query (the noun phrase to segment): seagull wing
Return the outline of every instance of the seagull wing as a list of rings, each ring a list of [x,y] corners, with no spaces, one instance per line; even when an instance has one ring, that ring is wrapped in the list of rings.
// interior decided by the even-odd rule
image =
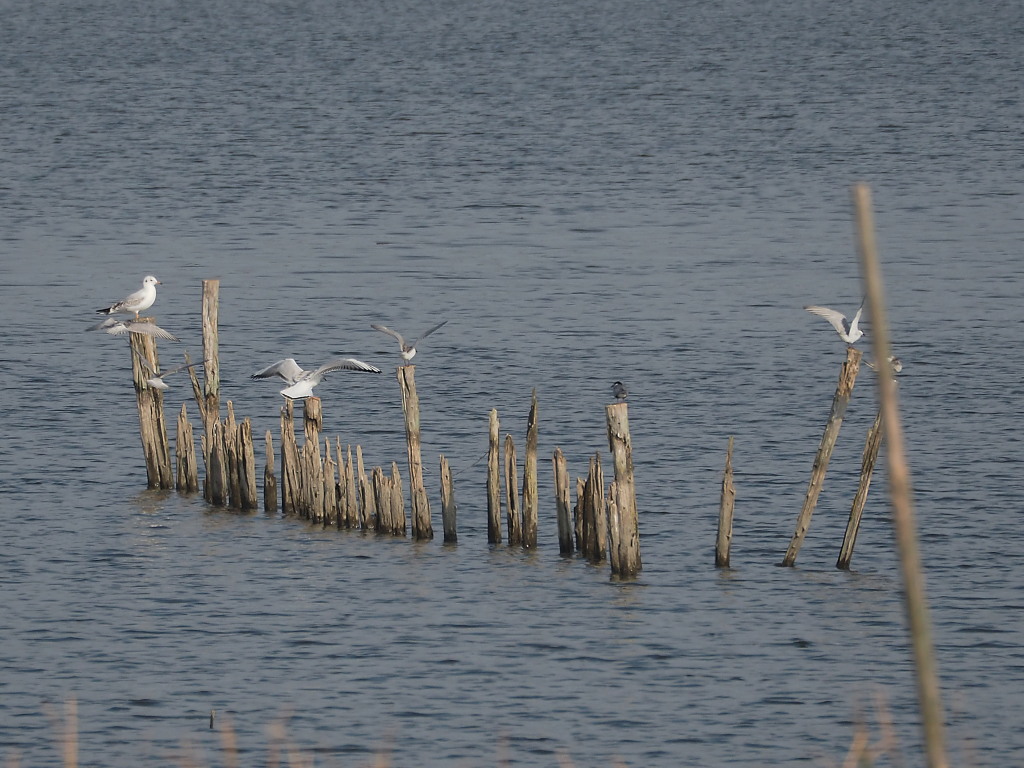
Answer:
[[[448,320],[444,320],[421,334],[411,346],[414,347],[423,339],[434,332],[440,328],[448,322]]]
[[[305,373],[292,358],[287,358],[279,361],[266,368],[259,371],[251,375],[251,378],[256,380],[268,378],[276,376],[282,379],[289,384],[293,384]]]
[[[337,358],[326,363],[314,371],[310,378],[321,378],[326,374],[335,371],[344,370],[348,370],[364,372],[381,373],[381,369],[363,362],[354,358]]]
[[[833,309],[821,306],[815,306],[805,306],[804,309],[827,320],[839,334],[847,334],[849,330],[847,318],[841,313]]]
[[[122,321],[115,318],[108,318],[101,322],[90,326],[86,330],[90,331],[103,330],[112,333],[108,329],[113,327],[122,323]]]
[[[169,332],[152,323],[133,321],[129,320],[122,323],[124,330],[107,330],[111,334],[135,333],[147,335],[162,339],[178,342],[180,339]]]
[[[159,377],[163,378],[178,372],[198,366],[203,365],[203,361],[195,361],[197,362],[183,364],[162,373]]]
[[[397,340],[402,350],[406,347],[404,339],[401,334],[383,325],[375,324],[371,324],[371,328],[391,336]]]
[[[133,348],[131,350],[133,354],[147,371],[154,376],[160,376],[159,371],[151,364],[147,358],[140,354]]]

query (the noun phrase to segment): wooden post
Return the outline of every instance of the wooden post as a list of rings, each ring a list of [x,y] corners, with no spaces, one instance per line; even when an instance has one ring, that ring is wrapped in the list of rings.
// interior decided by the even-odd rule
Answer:
[[[383,470],[379,465],[371,470],[372,484],[372,490],[377,514],[376,529],[377,533],[392,533],[391,508],[391,498],[390,489],[385,487],[386,482]]]
[[[338,505],[338,493],[336,477],[336,464],[331,452],[330,440],[325,438],[325,450],[323,466],[323,501],[324,517],[323,521],[325,526],[337,526],[339,510]]]
[[[573,511],[575,546],[576,551],[582,553],[584,545],[584,518],[586,494],[586,486],[585,481],[581,478],[577,476],[576,483],[576,502]]]
[[[635,493],[634,469],[628,420],[628,404],[623,402],[606,405],[606,416],[609,444],[613,459],[615,482],[617,490],[616,504],[620,522],[620,569],[618,575],[622,577],[633,577],[642,569],[639,543],[638,520],[638,512]]]
[[[452,475],[449,464],[443,453],[440,457],[440,476],[441,494],[443,539],[445,543],[457,543],[456,508]]]
[[[610,484],[606,504],[609,538],[608,554],[612,574],[618,574],[621,570],[621,560],[622,544],[620,540],[620,535],[622,530],[621,521],[616,500],[618,489],[614,481]]]
[[[506,434],[504,452],[504,460],[508,541],[509,546],[518,546],[522,544],[522,523],[519,515],[518,500],[518,479],[515,446],[511,434]]]
[[[219,280],[203,280],[202,305],[202,334],[204,354],[204,419],[209,420],[219,419],[219,352],[218,329],[219,299]]]
[[[499,466],[499,424],[498,413],[496,409],[491,409],[489,417],[489,436],[488,459],[487,492],[488,516],[488,544],[498,544],[502,542]]]
[[[224,452],[223,425],[217,420],[212,423],[208,450],[210,461],[207,471],[207,483],[208,495],[207,499],[213,506],[225,506],[228,500],[227,481]],[[206,441],[206,434],[202,437]]]
[[[402,480],[397,462],[392,461],[392,474],[390,479],[391,491],[391,499],[394,527],[393,533],[397,536],[403,537],[406,535],[407,525],[402,484]]]
[[[359,525],[362,530],[373,530],[376,524],[377,510],[372,485],[365,472],[361,446],[357,444],[356,451],[360,501],[359,512]]]
[[[606,520],[603,473],[598,452],[590,460],[588,477],[584,487],[583,522],[583,552],[590,562],[597,563],[604,559],[607,540],[605,529]]]
[[[879,409],[873,424],[868,433],[862,457],[862,467],[859,480],[858,488],[853,501],[840,553],[836,565],[837,569],[848,570],[851,562],[856,540],[872,477],[874,467],[879,451],[882,439],[881,423],[882,413]]]
[[[817,451],[803,505],[799,515],[795,531],[781,565],[793,567],[808,530],[813,512],[820,494],[833,449],[852,393],[862,356],[861,352],[851,346],[847,348],[847,356],[842,366],[838,384],[833,400],[829,418]]]
[[[294,420],[293,405],[291,400],[286,400],[281,410],[281,481],[282,513],[287,516],[296,515],[298,508],[300,490],[299,473],[299,455],[294,430]]]
[[[420,415],[415,383],[415,365],[402,365],[397,370],[397,376],[401,387],[410,477],[411,523],[413,540],[429,540],[433,538],[433,533],[430,515],[429,503],[423,481],[423,471],[420,446]]]
[[[266,449],[266,461],[264,475],[264,511],[267,513],[276,513],[278,504],[277,493],[277,482],[275,474],[275,456],[271,431],[267,430],[265,435]]]
[[[573,538],[573,530],[571,516],[569,484],[569,480],[565,456],[560,448],[556,448],[553,457],[553,467],[558,537],[560,554],[564,556],[570,556],[574,553]]]
[[[355,478],[353,458],[351,444],[346,446],[345,483],[345,502],[346,516],[344,522],[344,527],[349,528],[353,528],[358,527],[359,513],[358,508],[357,489]],[[340,450],[340,439],[338,446]]]
[[[323,421],[322,410],[322,402],[320,398],[315,396],[311,396],[303,399],[303,422],[305,441],[319,445],[319,437],[322,430]]]
[[[251,420],[247,417],[238,427],[238,473],[240,488],[240,506],[243,511],[256,510],[258,503],[258,495],[256,481],[256,470]]]
[[[733,519],[735,495],[732,461],[734,438],[730,435],[728,442],[725,469],[721,489],[720,508],[715,555],[715,567],[730,567],[730,551],[733,529]]]
[[[906,461],[896,388],[891,366],[883,365],[878,377],[880,399],[887,450],[890,493],[893,510],[893,519],[904,587],[903,591],[915,663],[918,695],[928,768],[947,768],[948,764],[945,747],[943,710],[931,636],[931,627],[915,526],[909,468]],[[857,219],[858,242],[871,322],[875,360],[887,361],[891,353],[881,270],[875,240],[870,190],[866,184],[858,184],[854,189],[854,200]]]
[[[177,422],[176,445],[177,470],[176,475],[176,487],[179,492],[192,493],[198,491],[198,474],[193,429],[187,415],[186,407],[183,402]]]
[[[238,428],[234,416],[233,403],[229,400],[227,404],[227,415],[222,425],[223,447],[223,455],[227,484],[228,506],[235,509],[241,509],[241,486],[239,476],[238,438]]]
[[[532,391],[531,406],[528,419],[526,447],[524,461],[524,474],[522,498],[523,504],[523,515],[522,546],[526,549],[535,549],[537,544],[538,506],[537,455],[538,431],[538,406],[536,388]]]
[[[149,488],[169,489],[174,487],[174,477],[171,467],[170,451],[163,407],[163,396],[161,391],[148,385],[147,380],[151,375],[144,368],[139,357],[145,358],[154,370],[159,370],[155,339],[151,336],[132,333],[129,337],[132,353],[133,382],[136,394],[142,444],[147,473],[147,484]],[[143,318],[148,322],[156,323],[154,318]]]

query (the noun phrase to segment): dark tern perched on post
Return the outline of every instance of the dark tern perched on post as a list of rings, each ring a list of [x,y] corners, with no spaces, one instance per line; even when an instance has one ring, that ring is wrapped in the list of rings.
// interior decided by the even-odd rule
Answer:
[[[613,395],[617,400],[622,401],[626,400],[628,393],[626,388],[621,381],[615,381],[611,386],[611,390]]]

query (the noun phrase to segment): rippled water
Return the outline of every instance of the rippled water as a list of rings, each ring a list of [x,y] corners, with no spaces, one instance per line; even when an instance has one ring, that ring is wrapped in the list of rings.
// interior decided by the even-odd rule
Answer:
[[[234,727],[250,764],[264,760],[268,724],[285,717],[288,736],[327,765],[364,764],[377,749],[391,749],[395,765],[552,765],[563,751],[579,765],[750,765],[839,762],[878,689],[886,695],[907,765],[919,765],[916,708],[891,535],[877,484],[850,574],[833,569],[874,405],[868,374],[859,383],[798,568],[780,569],[843,355],[842,343],[801,306],[820,302],[853,310],[860,298],[848,189],[857,179],[872,183],[896,349],[907,366],[900,387],[952,747],[959,763],[1015,765],[1024,753],[1018,714],[1024,680],[1019,409],[1021,367],[1024,20],[1015,4],[954,3],[546,3],[108,2],[4,4],[0,38],[0,292],[1,536],[0,754],[36,766],[60,763],[48,711],[73,695],[79,700],[82,764],[171,763],[186,748],[207,764],[219,761],[209,711]],[[319,530],[294,520],[211,511],[198,499],[141,490],[145,486],[125,345],[84,331],[94,309],[127,293],[149,272],[163,280],[154,314],[198,351],[200,280],[220,278],[222,390],[259,433],[277,426],[278,388],[246,376],[285,354],[311,364],[342,352],[390,367],[398,362],[390,340],[367,327],[379,321],[412,333],[448,317],[417,358],[429,487],[436,508],[436,453],[453,461],[461,521],[457,548]],[[561,445],[575,474],[604,443],[603,408],[613,379],[628,383],[645,568],[636,584],[610,583],[606,570],[558,558],[547,456]],[[488,409],[522,442],[531,388],[541,400],[541,544],[536,554],[487,548],[483,488]],[[322,386],[327,433],[363,445],[372,464],[403,457],[400,399],[391,371],[380,377],[335,375]],[[738,500],[732,571],[711,567],[721,467],[728,435],[735,435]],[[167,394],[176,410],[187,390]]]

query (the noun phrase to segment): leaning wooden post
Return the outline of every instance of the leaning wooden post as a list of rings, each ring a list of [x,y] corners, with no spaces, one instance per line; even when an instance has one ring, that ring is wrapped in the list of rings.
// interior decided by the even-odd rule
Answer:
[[[501,517],[499,457],[499,424],[498,413],[496,409],[491,409],[489,417],[489,436],[488,459],[487,492],[488,516],[488,544],[498,544],[502,542],[501,523]]]
[[[560,554],[565,556],[574,554],[573,535],[570,501],[569,482],[566,459],[561,449],[556,447],[553,457],[553,467],[558,537]]]
[[[624,577],[634,577],[642,568],[639,543],[638,514],[635,492],[634,469],[628,419],[628,404],[623,402],[606,405],[606,416],[609,444],[613,459],[615,481],[617,492],[615,501],[620,522],[620,568],[617,575]]]
[[[264,475],[264,511],[267,513],[276,513],[278,504],[277,493],[277,482],[274,465],[275,461],[275,456],[271,431],[267,430],[265,435],[266,449],[266,461]]]
[[[910,483],[910,474],[905,455],[896,388],[891,366],[882,365],[883,372],[878,375],[880,400],[887,447],[890,493],[893,510],[893,519],[904,587],[903,592],[915,664],[918,694],[928,768],[946,768],[948,764],[944,740],[944,720],[923,575],[917,541]],[[875,360],[888,361],[890,353],[889,336],[881,272],[875,239],[869,187],[859,183],[853,190],[858,229],[858,242],[871,322]]]
[[[147,472],[147,484],[149,488],[169,489],[174,487],[174,477],[171,467],[171,461],[167,430],[164,418],[162,391],[148,385],[147,381],[150,376],[144,368],[140,358],[145,359],[155,370],[159,370],[155,340],[152,336],[133,333],[129,334],[132,353],[133,380],[137,399],[141,438]],[[144,318],[148,322],[155,322],[154,318]]]
[[[219,280],[203,280],[202,305],[202,334],[204,354],[204,417],[210,423],[219,417],[219,352],[218,329],[219,299]]]
[[[532,391],[531,406],[528,419],[526,447],[524,461],[524,473],[522,498],[523,504],[523,519],[522,546],[527,549],[537,548],[538,502],[537,459],[538,427],[538,406],[536,388]]]
[[[442,453],[440,457],[440,476],[442,513],[443,539],[445,543],[456,543],[458,539],[456,525],[456,508],[453,483],[451,470],[448,462]]]
[[[722,481],[720,507],[715,554],[715,567],[730,567],[730,552],[733,529],[733,519],[735,496],[735,489],[733,483],[733,472],[732,461],[734,438],[730,435],[728,442],[724,475]]]
[[[433,538],[433,533],[430,516],[429,503],[423,481],[423,471],[420,446],[420,420],[419,405],[415,382],[415,365],[402,365],[397,370],[397,376],[401,387],[403,412],[405,419],[406,439],[410,478],[411,526],[413,540],[428,540]]]
[[[198,474],[193,429],[187,415],[186,407],[183,402],[178,419],[176,437],[176,456],[177,460],[176,487],[179,492],[198,492]]]
[[[847,356],[842,366],[829,417],[815,457],[810,480],[798,519],[795,531],[781,565],[790,567],[794,565],[810,524],[812,515],[819,497],[834,446],[852,393],[862,356],[860,351],[850,346],[847,350]]]
[[[504,450],[504,460],[508,541],[509,546],[517,546],[522,544],[522,524],[519,512],[518,495],[518,477],[515,447],[511,434],[506,434]]]
[[[882,413],[879,409],[873,424],[868,433],[864,450],[862,456],[862,466],[859,481],[858,488],[853,501],[840,553],[836,565],[838,569],[848,570],[851,562],[856,540],[872,477],[874,467],[879,451],[882,439],[881,423]]]

